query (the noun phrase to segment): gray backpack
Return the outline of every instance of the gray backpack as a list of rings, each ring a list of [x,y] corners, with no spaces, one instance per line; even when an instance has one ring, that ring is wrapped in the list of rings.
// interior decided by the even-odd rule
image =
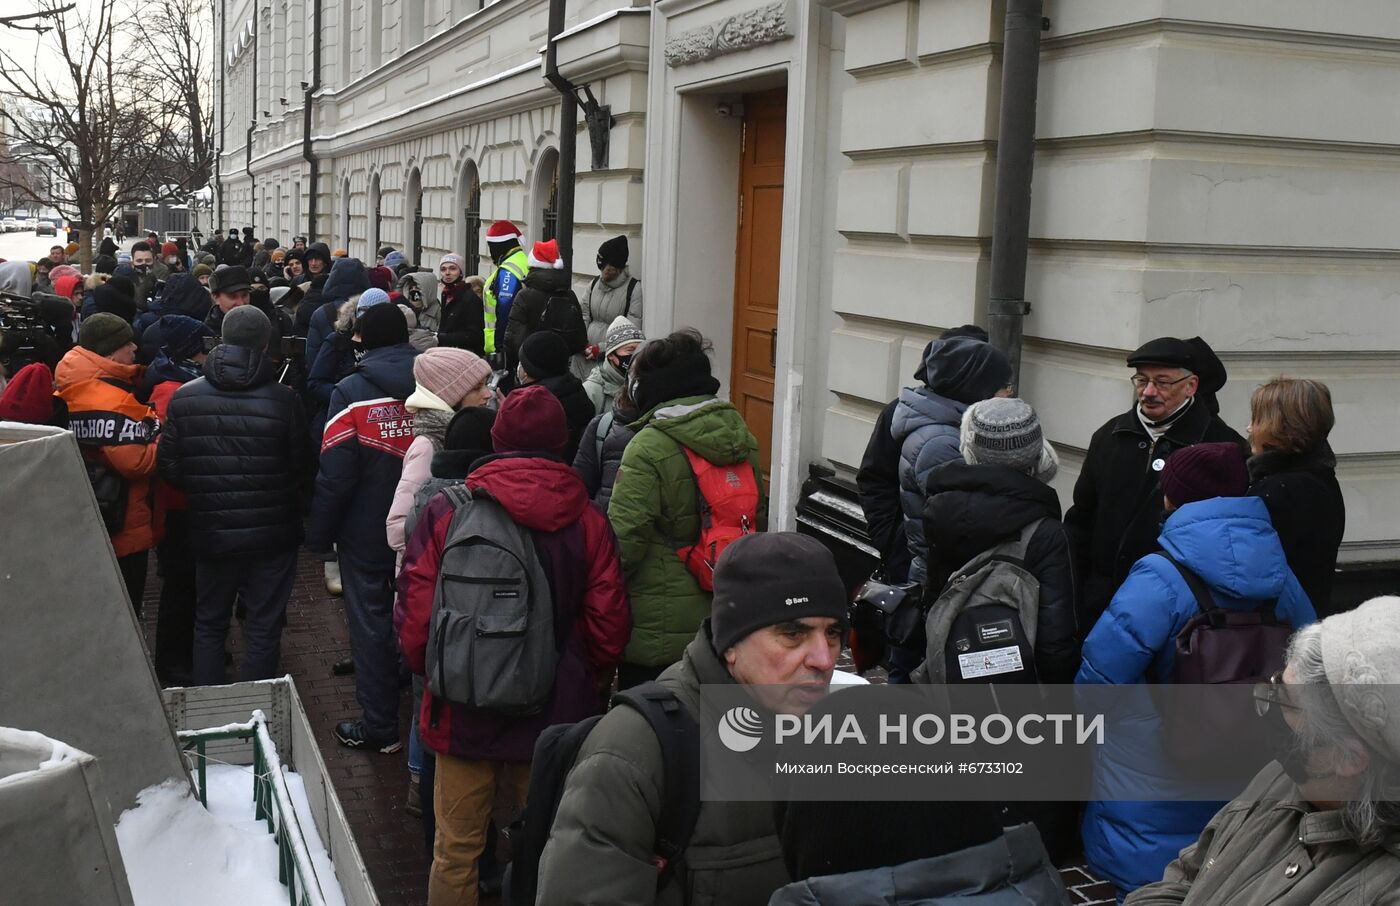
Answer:
[[[1039,681],[1034,656],[1038,622],[1040,583],[1024,564],[1030,539],[1044,519],[1031,522],[1016,537],[984,551],[954,572],[928,611],[926,618],[926,661],[917,671],[916,681],[935,684],[996,683],[1034,683]]]
[[[498,502],[483,494],[472,495],[463,484],[447,490],[457,505],[444,545],[430,623],[426,662],[426,680],[433,695],[448,702],[510,715],[529,715],[541,711],[551,699],[560,649],[556,642],[555,617],[550,587],[530,531],[514,522]]]

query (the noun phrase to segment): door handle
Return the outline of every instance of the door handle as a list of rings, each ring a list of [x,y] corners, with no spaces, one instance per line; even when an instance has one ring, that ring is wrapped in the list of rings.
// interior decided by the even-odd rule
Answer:
[[[776,368],[776,354],[777,336],[778,332],[776,327],[770,331],[770,367]]]

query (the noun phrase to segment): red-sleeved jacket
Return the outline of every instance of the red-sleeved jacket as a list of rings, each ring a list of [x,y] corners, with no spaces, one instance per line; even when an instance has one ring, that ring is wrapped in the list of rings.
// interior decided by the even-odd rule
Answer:
[[[434,751],[464,758],[529,761],[538,735],[546,726],[577,721],[600,711],[602,699],[596,689],[600,677],[619,664],[630,633],[631,619],[615,536],[604,514],[589,501],[586,488],[572,468],[556,460],[523,456],[496,457],[475,469],[465,481],[473,491],[483,490],[496,499],[516,522],[530,529],[546,569],[556,612],[576,614],[573,630],[556,671],[553,699],[540,715],[513,717],[436,700],[425,691],[420,717],[421,741]],[[427,506],[406,546],[394,614],[400,644],[411,671],[423,674],[429,627],[442,552],[453,513],[445,497],[438,497]]]

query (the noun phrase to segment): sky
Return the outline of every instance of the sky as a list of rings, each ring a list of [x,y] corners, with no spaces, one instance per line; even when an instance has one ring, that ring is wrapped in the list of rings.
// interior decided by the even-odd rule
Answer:
[[[41,36],[32,31],[11,28],[0,30],[0,38],[3,42],[5,50],[16,60],[27,64],[36,60],[41,68],[56,61],[59,55],[53,50],[54,34],[50,33]],[[3,0],[3,15],[8,17],[36,11],[41,5],[33,0]],[[64,4],[71,2],[76,8],[68,14],[70,23],[73,17],[94,15],[104,0],[64,0]],[[114,0],[118,5],[119,19],[125,19],[121,12],[129,8],[133,0]],[[122,35],[117,36],[115,47],[119,51],[128,43]]]

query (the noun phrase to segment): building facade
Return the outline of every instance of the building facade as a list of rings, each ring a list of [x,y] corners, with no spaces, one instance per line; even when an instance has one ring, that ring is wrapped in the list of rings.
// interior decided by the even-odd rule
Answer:
[[[922,346],[943,327],[985,320],[1005,7],[1001,0],[569,0],[557,46],[561,72],[611,109],[607,161],[591,160],[590,136],[580,117],[573,268],[580,283],[592,277],[592,249],[618,232],[631,237],[633,273],[646,282],[646,333],[693,325],[715,342],[715,372],[760,439],[772,475],[774,528],[792,528],[811,464],[848,476],[858,463],[879,408],[911,381]],[[1276,374],[1317,377],[1332,386],[1339,421],[1333,439],[1349,515],[1343,562],[1400,560],[1400,532],[1384,514],[1400,507],[1400,425],[1385,389],[1400,372],[1400,111],[1390,100],[1400,88],[1400,14],[1388,0],[1319,4],[1295,0],[1127,0],[1048,3],[1042,52],[1021,394],[1038,408],[1065,464],[1056,484],[1066,501],[1092,431],[1131,404],[1124,353],[1159,334],[1206,336],[1230,369],[1221,414],[1243,432],[1252,388]],[[259,235],[313,234],[362,258],[389,243],[430,266],[451,249],[485,272],[483,223],[512,218],[532,240],[551,234],[557,185],[559,97],[543,77],[548,0],[353,0],[315,12],[315,0],[223,0],[222,135],[217,211],[226,228],[251,223]]]

